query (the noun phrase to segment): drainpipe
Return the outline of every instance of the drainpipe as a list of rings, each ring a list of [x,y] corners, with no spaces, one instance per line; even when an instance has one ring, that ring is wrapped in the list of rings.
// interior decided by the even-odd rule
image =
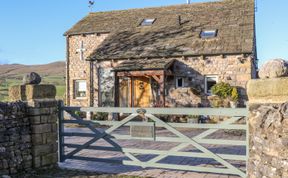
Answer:
[[[94,105],[94,74],[93,76],[94,72],[93,61],[90,61],[90,107],[93,107]]]
[[[70,36],[68,34],[66,37],[66,96],[65,101],[66,99],[66,105],[70,106],[70,78],[69,73],[70,59],[70,55],[69,48],[70,50],[69,41]]]

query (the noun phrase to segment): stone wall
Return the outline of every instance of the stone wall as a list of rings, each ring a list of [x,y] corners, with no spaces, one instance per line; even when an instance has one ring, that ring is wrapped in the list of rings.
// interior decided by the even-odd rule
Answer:
[[[229,55],[224,57],[220,55],[218,56],[211,56],[203,58],[201,57],[174,58],[176,61],[171,69],[175,76],[166,77],[166,87],[165,105],[169,107],[194,107],[200,105],[209,106],[209,96],[204,92],[205,88],[204,84],[206,75],[213,75],[217,76],[219,82],[226,82],[233,86],[237,87],[242,100],[242,105],[247,99],[246,86],[248,81],[253,78],[256,78],[255,66],[253,64],[253,59],[249,56],[245,57],[242,55]],[[101,69],[106,71],[106,75],[101,74],[99,79],[101,84],[100,90],[98,90],[97,85],[94,85],[96,91],[105,92],[101,96],[102,103],[105,103],[111,100],[110,96],[114,97],[114,87],[114,72],[110,71],[124,60],[114,60],[112,61],[108,61],[98,62],[97,64]],[[176,88],[176,77],[183,77],[185,86],[182,88]],[[109,89],[109,91],[104,90],[102,88]],[[111,75],[108,75],[109,71]]]
[[[55,86],[47,85],[30,85],[24,86],[11,87],[9,93],[12,94],[11,98],[15,101],[25,97],[28,100],[8,103],[0,103],[0,175],[13,174],[26,171],[37,168],[43,168],[56,166],[58,161],[57,128],[57,111],[58,103],[55,99]],[[18,92],[18,95],[12,95]]]
[[[208,96],[205,92],[205,76],[210,75],[218,77],[218,82],[224,82],[228,83],[232,86],[236,86],[241,97],[242,101],[247,100],[246,85],[249,80],[256,77],[256,69],[253,63],[253,59],[249,56],[246,57],[242,55],[228,55],[224,56],[220,55],[218,56],[195,57],[179,58],[175,63],[173,67],[173,72],[176,77],[183,77],[186,90],[180,89],[175,89],[175,77],[171,77],[167,79],[167,86],[168,94],[166,97],[166,105],[169,106],[177,105],[182,106],[188,106],[200,104],[206,106],[210,105],[209,104]],[[201,92],[184,92],[186,91],[190,91],[191,89],[195,89]],[[186,104],[187,100],[187,96],[191,100],[191,104]]]
[[[186,106],[197,105],[200,103],[203,105],[208,105],[209,103],[207,96],[204,92],[204,80],[206,75],[214,75],[218,76],[219,82],[222,81],[237,87],[242,99],[242,104],[247,100],[246,85],[250,79],[256,78],[256,68],[253,56],[245,55],[215,55],[213,56],[183,57],[173,58],[177,60],[173,68],[175,75],[174,77],[169,77],[166,79],[167,83],[166,98],[165,97],[166,106]],[[67,94],[67,105],[86,106],[98,106],[99,103],[105,106],[109,106],[113,105],[114,95],[114,72],[108,72],[120,63],[124,60],[114,60],[93,62],[91,65],[90,62],[80,60],[80,55],[77,51],[80,47],[81,42],[82,40],[85,49],[84,58],[88,57],[93,51],[109,34],[91,34],[87,35],[76,35],[67,37],[68,41],[67,82]],[[83,79],[87,81],[87,98],[77,99],[74,96],[74,80]],[[184,77],[185,89],[175,89],[175,78],[176,76]],[[202,93],[195,95],[195,93],[185,92],[196,86]],[[189,96],[189,101],[181,102],[181,101]],[[93,79],[93,83],[90,83],[91,76]]]
[[[31,146],[32,148],[31,137],[31,130],[29,120],[27,113],[27,105],[21,101],[16,103],[0,103],[0,175],[17,173],[19,171],[23,171],[32,167],[32,153]]]
[[[273,79],[269,79],[253,80],[248,83],[249,109],[250,113],[249,123],[250,133],[250,145],[249,151],[248,178],[284,178],[288,177],[288,94],[287,90],[288,82],[288,78],[277,78]]]
[[[76,51],[81,47],[81,42],[83,42],[83,46],[85,50],[83,54],[83,59],[87,58],[108,35],[109,34],[89,34],[85,35],[75,35],[67,37],[67,56],[68,60],[67,61],[66,71],[67,77],[66,81],[67,87],[67,96],[66,104],[73,106],[89,106],[94,100],[94,103],[98,103],[98,96],[97,92],[98,84],[97,67],[94,63],[91,67],[90,62],[84,60],[80,61],[80,53]],[[86,80],[87,84],[87,97],[80,99],[76,99],[74,95],[74,80]],[[90,84],[90,68],[92,68],[94,81],[93,85]],[[93,90],[96,94],[93,101],[90,100],[90,91]],[[95,86],[91,89],[90,86]]]
[[[28,113],[30,123],[31,131],[31,141],[32,146],[31,148],[32,152],[33,168],[41,168],[47,166],[55,165],[58,161],[58,142],[57,144],[58,136],[57,122],[58,114],[58,101],[49,99],[44,99],[42,100],[35,100],[28,103],[28,110],[27,115]]]

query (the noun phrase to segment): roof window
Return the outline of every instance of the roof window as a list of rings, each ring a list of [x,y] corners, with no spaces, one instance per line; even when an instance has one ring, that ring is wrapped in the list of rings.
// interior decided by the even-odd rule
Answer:
[[[154,23],[156,19],[155,18],[153,19],[145,19],[141,22],[141,26],[150,26]]]
[[[202,38],[213,38],[217,36],[217,30],[202,30],[200,36]]]

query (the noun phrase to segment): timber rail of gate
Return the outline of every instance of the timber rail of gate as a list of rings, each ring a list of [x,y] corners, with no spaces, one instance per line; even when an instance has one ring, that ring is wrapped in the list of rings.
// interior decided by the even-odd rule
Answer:
[[[246,162],[246,168],[247,170],[248,152],[248,126],[247,122],[248,110],[245,108],[238,108],[234,109],[230,108],[120,108],[80,107],[66,107],[60,102],[59,109],[59,152],[60,162],[63,162],[67,159],[83,160],[110,163],[118,163],[126,165],[140,166],[144,168],[149,167],[190,171],[238,175],[242,177],[247,177],[246,172],[230,163],[229,160],[240,161]],[[157,115],[194,115],[225,116],[230,118],[218,124],[209,124],[173,123],[165,122],[158,118]],[[153,134],[153,137],[133,137],[131,135],[124,135],[113,133],[114,131],[122,126],[148,126],[165,128],[178,137],[157,136],[157,134]],[[167,151],[159,150],[124,148],[118,145],[114,140],[148,140],[158,142],[169,142],[178,143],[177,146]],[[159,163],[159,161],[169,156],[177,156],[193,158],[206,158],[213,159],[224,166],[220,168],[212,167],[194,166]],[[122,113],[129,114],[126,118],[120,121],[92,121],[84,120],[75,114],[75,111],[100,113]],[[130,159],[128,160],[115,160],[103,158],[82,157],[75,154],[84,149],[112,151],[116,151],[121,152]],[[222,129],[229,130],[233,129],[246,131],[246,140],[241,140],[207,139],[206,137]],[[229,154],[222,154],[214,153],[202,145],[205,144],[236,146],[246,146],[246,153],[243,155]],[[78,124],[87,127],[92,131],[91,133],[65,132],[64,130],[65,124]],[[193,138],[191,138],[185,135],[175,128],[184,128],[207,129]],[[83,144],[70,144],[65,142],[65,137],[86,137],[91,139]],[[152,154],[157,156],[145,162],[138,159],[136,155],[141,154]],[[103,139],[113,147],[95,146],[91,145],[101,139]],[[181,150],[191,145],[202,152],[185,152]],[[148,118],[150,122],[140,121],[133,121],[138,115]],[[97,130],[97,125],[111,126],[104,131]],[[68,113],[74,118],[69,120],[64,120],[64,112]],[[234,123],[245,117],[246,124]],[[64,150],[66,147],[75,149],[66,154]]]

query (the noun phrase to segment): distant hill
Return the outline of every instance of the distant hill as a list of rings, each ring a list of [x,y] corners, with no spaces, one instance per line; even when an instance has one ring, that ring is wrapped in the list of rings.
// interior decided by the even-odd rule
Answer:
[[[24,75],[31,72],[35,72],[39,74],[42,78],[42,84],[52,84],[56,86],[57,92],[57,98],[60,99],[64,99],[65,95],[65,62],[59,61],[60,62],[48,63],[50,64],[36,65],[30,65],[12,64],[8,64],[0,65],[0,101],[8,101],[8,89],[10,86],[22,84],[22,80]]]
[[[65,62],[59,61],[60,62],[56,62],[42,65],[32,65],[12,64],[8,64],[0,65],[0,78],[6,77],[11,78],[22,78],[26,74],[30,72],[35,72],[39,74],[44,77],[47,76],[64,76],[65,74]]]

